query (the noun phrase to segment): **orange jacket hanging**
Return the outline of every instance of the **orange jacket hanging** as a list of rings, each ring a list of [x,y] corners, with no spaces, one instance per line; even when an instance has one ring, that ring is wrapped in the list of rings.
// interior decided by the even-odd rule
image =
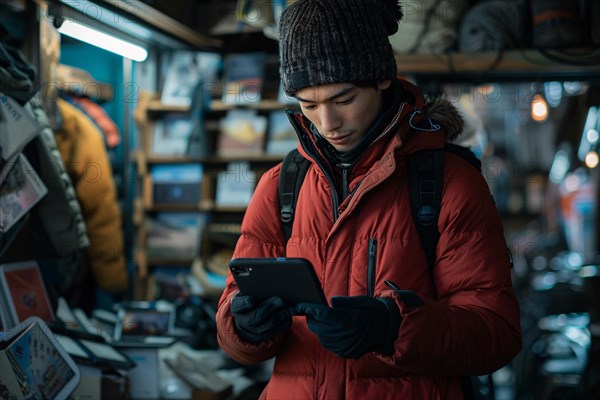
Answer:
[[[337,219],[332,208],[332,188],[323,171],[314,161],[322,155],[314,146],[313,136],[308,132],[306,121],[298,117],[299,128],[303,142],[300,151],[312,162],[299,194],[293,231],[286,249],[279,217],[278,184],[280,165],[263,175],[247,210],[234,257],[304,257],[311,261],[328,298],[335,295],[367,295],[369,240],[377,240],[376,272],[373,284],[375,297],[390,297],[395,300],[403,318],[391,357],[371,352],[357,360],[343,359],[322,347],[313,333],[308,328],[304,317],[294,316],[291,330],[265,342],[254,344],[245,341],[237,335],[229,305],[238,290],[230,274],[227,278],[227,286],[220,300],[217,316],[218,340],[225,352],[242,363],[254,363],[276,356],[273,374],[261,398],[269,399],[463,399],[458,376],[487,374],[508,363],[520,351],[521,342],[518,305],[511,283],[509,257],[500,220],[483,177],[460,157],[446,153],[442,209],[438,224],[441,235],[438,246],[438,258],[433,274],[437,296],[435,300],[432,278],[412,217],[408,190],[406,160],[408,155],[422,149],[443,147],[446,129],[429,132],[415,130],[411,127],[425,122],[425,113],[438,119],[455,117],[456,109],[441,102],[435,107],[425,105],[422,95],[409,83],[401,83],[417,100],[400,108],[387,127],[396,133],[388,140],[375,142],[353,168],[349,188],[357,188],[337,209]],[[405,298],[388,288],[384,280],[391,280],[401,288],[416,293],[425,304],[410,308]],[[423,114],[412,114],[417,109],[425,110]]]
[[[117,293],[126,291],[128,284],[128,278],[124,254],[123,236],[120,210],[117,203],[116,190],[109,161],[101,133],[89,118],[75,107],[62,99],[58,99],[57,103],[62,117],[62,125],[55,133],[57,145],[64,161],[65,167],[73,183],[82,211],[91,245],[87,250],[90,264],[98,286],[103,289]]]

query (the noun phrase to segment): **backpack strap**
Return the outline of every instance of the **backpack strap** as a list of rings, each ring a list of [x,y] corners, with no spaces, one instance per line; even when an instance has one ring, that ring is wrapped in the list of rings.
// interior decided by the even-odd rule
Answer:
[[[295,215],[295,209],[300,188],[301,187],[307,171],[311,163],[301,155],[296,148],[287,154],[283,161],[279,178],[279,193],[280,215],[286,244],[291,235],[293,223]]]
[[[430,270],[433,270],[436,259],[436,249],[440,234],[437,228],[437,223],[440,210],[443,185],[443,150],[425,150],[416,153],[408,157],[408,179],[410,198],[414,222],[420,237],[422,246],[425,251]]]
[[[482,165],[481,161],[477,157],[469,148],[459,145],[452,143],[446,143],[444,149],[449,152],[459,156],[465,160],[480,172],[482,171]]]
[[[461,157],[467,161],[477,170],[481,171],[481,162],[468,148],[453,144],[447,143],[443,149],[420,151],[408,157],[408,178],[410,198],[414,222],[419,234],[422,246],[426,254],[430,270],[433,271],[436,259],[436,249],[440,235],[437,224],[440,211],[443,186],[443,152],[447,151]],[[483,385],[477,376],[463,376],[461,380],[461,387],[465,400],[479,400],[484,398],[481,389]],[[494,387],[491,373],[488,377],[488,392],[493,400]]]

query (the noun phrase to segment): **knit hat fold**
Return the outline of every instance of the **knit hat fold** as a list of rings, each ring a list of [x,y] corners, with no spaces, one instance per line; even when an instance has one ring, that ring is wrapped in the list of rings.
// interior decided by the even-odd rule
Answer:
[[[391,79],[397,75],[396,61],[388,37],[397,31],[402,12],[397,0],[298,0],[283,11],[280,21],[280,71],[285,93],[292,97],[297,90],[307,87],[325,84],[358,81]]]

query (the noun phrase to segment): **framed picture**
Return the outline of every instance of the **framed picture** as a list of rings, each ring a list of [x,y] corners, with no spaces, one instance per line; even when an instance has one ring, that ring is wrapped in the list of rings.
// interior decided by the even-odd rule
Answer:
[[[0,264],[0,282],[6,302],[6,307],[10,318],[15,324],[23,321],[30,316],[36,316],[47,322],[55,320],[55,315],[51,305],[43,279],[38,264],[33,260],[28,261]]]

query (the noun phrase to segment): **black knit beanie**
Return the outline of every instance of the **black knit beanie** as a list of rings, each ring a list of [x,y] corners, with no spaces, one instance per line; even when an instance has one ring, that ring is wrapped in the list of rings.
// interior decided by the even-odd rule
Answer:
[[[397,75],[396,61],[388,37],[396,32],[403,14],[397,0],[298,0],[283,11],[280,20],[279,42],[280,58],[280,71],[285,93],[292,97],[297,90],[307,87],[325,84],[357,81],[390,79]]]

